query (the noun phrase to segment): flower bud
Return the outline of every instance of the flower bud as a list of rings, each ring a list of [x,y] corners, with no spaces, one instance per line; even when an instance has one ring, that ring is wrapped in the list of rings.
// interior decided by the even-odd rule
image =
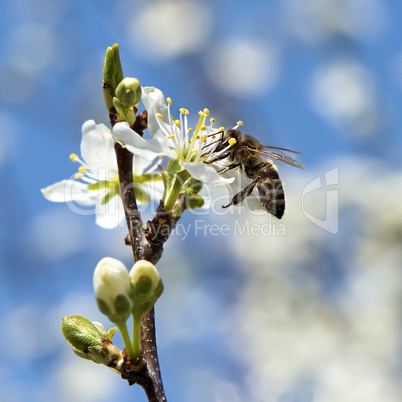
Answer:
[[[129,108],[139,103],[142,94],[141,85],[138,79],[127,77],[126,76],[119,84],[116,89],[115,93],[122,107]]]
[[[94,273],[93,280],[95,295],[99,310],[109,318],[114,323],[119,324],[126,321],[132,310],[132,294],[133,288],[131,284],[128,272],[124,264],[120,261],[114,258],[106,257],[101,260],[97,265]]]
[[[150,310],[163,292],[163,285],[156,267],[148,261],[144,260],[139,260],[134,265],[129,274],[131,282],[134,287],[133,307],[132,311],[134,316],[137,317],[142,316]]]

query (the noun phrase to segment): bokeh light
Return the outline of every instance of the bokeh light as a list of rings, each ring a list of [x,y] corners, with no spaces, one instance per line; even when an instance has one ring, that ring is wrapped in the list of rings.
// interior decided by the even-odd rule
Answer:
[[[232,127],[238,119],[245,122],[243,130],[257,137],[263,144],[289,148],[305,154],[299,158],[308,168],[304,171],[278,163],[286,195],[286,212],[281,222],[265,214],[250,214],[243,208],[229,208],[225,214],[187,212],[165,246],[164,256],[158,265],[166,290],[156,305],[158,345],[163,379],[169,401],[240,401],[319,402],[398,401],[401,394],[401,338],[402,146],[402,49],[400,41],[402,2],[371,0],[252,0],[246,3],[179,0],[127,1],[18,0],[4,4],[0,18],[0,143],[0,167],[3,189],[0,199],[0,321],[2,325],[3,357],[0,363],[0,400],[7,402],[34,401],[93,401],[126,400],[147,401],[141,388],[130,387],[113,372],[75,356],[60,333],[61,316],[79,314],[112,327],[97,310],[92,288],[92,273],[99,259],[109,255],[132,265],[131,251],[124,244],[126,229],[104,230],[96,226],[94,215],[78,216],[64,204],[48,203],[39,190],[76,173],[68,156],[79,151],[82,124],[89,119],[109,124],[101,89],[102,63],[106,47],[118,42],[125,75],[138,77],[142,83],[158,87],[174,100],[172,112],[183,106],[194,114],[207,106],[219,126]],[[115,343],[123,347],[118,334]]]

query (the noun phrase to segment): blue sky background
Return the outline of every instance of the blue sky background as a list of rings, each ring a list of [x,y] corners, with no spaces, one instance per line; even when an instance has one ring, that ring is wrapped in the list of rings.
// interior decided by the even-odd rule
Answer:
[[[208,107],[219,125],[229,127],[243,119],[244,129],[265,144],[290,148],[304,153],[306,172],[280,165],[281,178],[286,185],[287,210],[282,222],[268,216],[249,216],[242,208],[223,216],[186,214],[180,222],[191,229],[186,239],[177,231],[165,246],[165,255],[158,266],[165,284],[165,293],[157,305],[157,333],[163,378],[169,401],[357,401],[396,400],[401,391],[401,289],[402,177],[401,168],[402,50],[400,26],[402,3],[395,0],[282,0],[237,2],[221,1],[130,1],[18,0],[3,5],[0,17],[0,171],[3,187],[0,203],[0,316],[3,357],[0,363],[0,399],[6,401],[105,401],[115,399],[145,401],[141,388],[129,386],[106,368],[75,358],[58,329],[63,315],[80,314],[109,325],[96,309],[92,287],[92,270],[106,254],[132,264],[130,252],[124,245],[125,228],[108,231],[95,226],[94,216],[77,216],[63,204],[51,204],[42,197],[40,189],[72,175],[76,169],[67,156],[79,150],[82,124],[89,119],[109,124],[101,89],[103,59],[106,47],[119,42],[124,74],[137,77],[143,85],[156,86],[173,99],[173,108],[187,107],[195,120],[198,110]],[[216,236],[202,225],[213,224],[234,226],[235,222],[270,225],[270,233],[256,236],[250,233]],[[330,171],[339,175],[336,185],[307,192],[310,184]],[[329,190],[336,190],[336,202],[326,207]]]

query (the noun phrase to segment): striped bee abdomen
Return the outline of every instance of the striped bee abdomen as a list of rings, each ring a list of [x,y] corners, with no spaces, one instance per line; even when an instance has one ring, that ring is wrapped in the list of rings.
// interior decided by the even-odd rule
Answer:
[[[267,161],[254,167],[255,173],[256,171],[259,178],[256,186],[259,193],[261,203],[267,211],[279,219],[281,219],[284,213],[285,207],[285,197],[281,181],[275,165]]]

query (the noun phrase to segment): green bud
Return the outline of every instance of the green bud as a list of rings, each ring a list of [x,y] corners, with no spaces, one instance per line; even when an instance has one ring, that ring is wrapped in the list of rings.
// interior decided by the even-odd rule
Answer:
[[[198,195],[189,195],[188,198],[188,204],[187,208],[189,209],[193,209],[200,208],[203,206],[205,201],[204,200],[202,196]]]
[[[108,47],[106,51],[104,62],[103,73],[103,90],[104,102],[110,114],[113,108],[113,98],[115,95],[115,90],[123,78],[123,74],[119,54],[119,45],[115,43],[112,47]]]
[[[144,260],[139,260],[134,265],[129,274],[131,282],[134,288],[133,299],[133,305],[132,312],[135,317],[141,317],[151,309],[163,291],[163,285],[156,267],[148,261]]]
[[[109,318],[113,322],[119,325],[127,320],[132,310],[132,294],[133,290],[127,270],[124,264],[120,261],[114,258],[106,257],[99,262],[94,273],[93,280],[95,295],[99,310]]]
[[[106,51],[104,62],[103,73],[103,82],[115,90],[123,78],[123,74],[119,54],[119,45],[115,43],[112,47],[108,47]]]
[[[126,108],[129,108],[139,103],[142,93],[141,89],[141,85],[138,79],[126,77],[121,81],[117,87],[115,92],[116,96],[119,100],[122,106]]]
[[[107,334],[102,325],[98,323],[93,323],[83,316],[75,315],[70,315],[62,318],[61,328],[63,335],[70,345],[74,352],[80,357],[94,362],[100,364],[106,365],[114,371],[119,373],[121,367],[124,362],[124,357],[122,352],[110,341],[116,329],[112,327]],[[104,331],[107,336],[102,336]]]
[[[73,349],[76,349],[84,353],[88,353],[88,348],[92,346],[102,346],[102,335],[94,324],[86,318],[82,316],[78,315],[71,315],[62,318],[61,328],[63,335]]]
[[[127,108],[122,105],[120,101],[117,97],[113,97],[113,105],[115,108],[119,116],[119,121],[124,121],[128,122],[130,126],[133,125],[136,119],[135,113],[133,109],[131,108]]]

